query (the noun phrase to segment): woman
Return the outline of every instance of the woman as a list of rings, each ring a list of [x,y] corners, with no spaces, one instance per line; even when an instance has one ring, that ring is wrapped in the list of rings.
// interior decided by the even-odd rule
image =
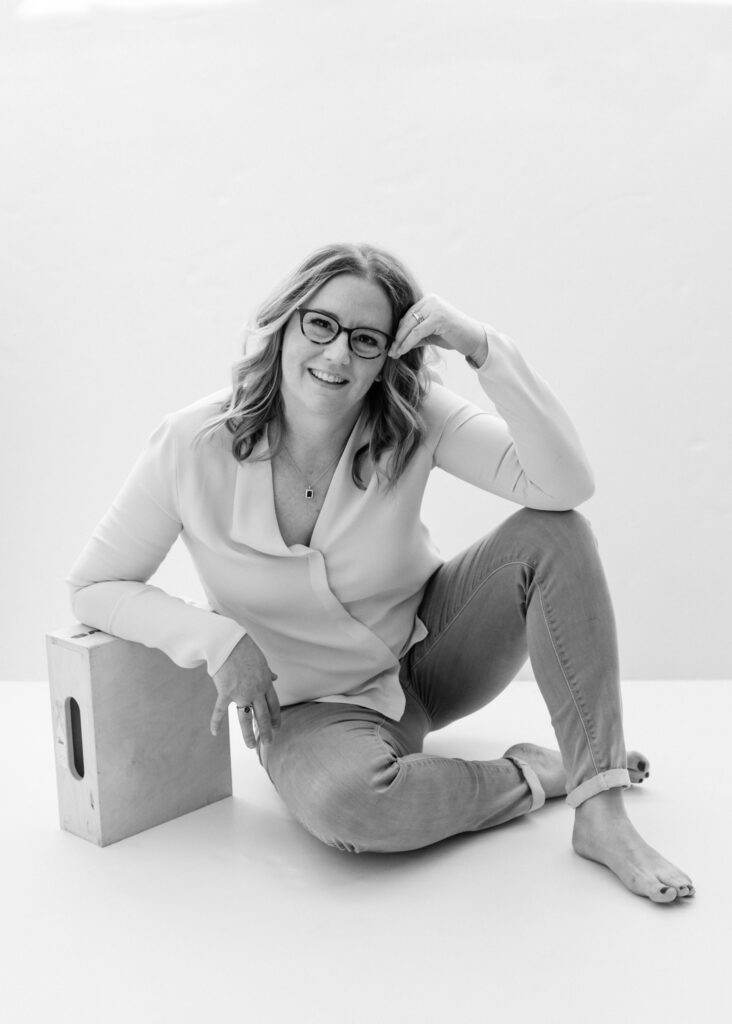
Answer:
[[[593,478],[576,431],[546,382],[531,369],[510,338],[460,312],[434,294],[424,295],[396,257],[371,245],[331,245],[313,252],[262,306],[249,333],[254,346],[234,368],[232,386],[164,418],[67,578],[77,619],[121,637],[161,649],[183,668],[205,663],[218,692],[210,728],[216,734],[231,702],[236,702],[242,733],[295,818],[316,837],[342,850],[391,852],[419,848],[458,833],[481,830],[541,807],[545,800],[565,795],[575,814],[572,844],[578,853],[608,866],[631,891],[661,904],[694,894],[691,880],[644,841],[626,815],[621,791],[649,775],[645,757],[625,750],[615,626],[610,596],[589,521],[574,509],[594,493]],[[561,750],[518,742],[496,760],[471,761],[423,754],[424,736],[487,704],[506,687],[529,655]],[[424,487],[434,466],[524,507],[448,562],[440,557],[419,517]],[[147,583],[180,532],[210,600],[207,609],[174,597]],[[429,372],[424,356],[431,345],[465,356],[500,415],[488,414],[441,385]]]

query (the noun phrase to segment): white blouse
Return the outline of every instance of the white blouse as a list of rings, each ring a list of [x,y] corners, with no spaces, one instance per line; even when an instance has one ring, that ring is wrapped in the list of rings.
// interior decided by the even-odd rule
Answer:
[[[205,663],[210,676],[217,672],[242,636],[250,633],[278,677],[274,684],[282,706],[308,700],[348,702],[371,708],[398,721],[406,704],[398,678],[401,657],[428,632],[416,614],[429,577],[444,562],[419,514],[429,474],[436,467],[522,506],[555,511],[571,509],[589,498],[594,490],[593,475],[573,424],[545,381],[531,369],[511,339],[486,325],[490,353],[476,374],[500,415],[486,412],[435,381],[422,407],[427,434],[391,494],[379,493],[373,471],[365,492],[356,487],[350,475],[354,452],[370,437],[364,411],[356,422],[334,474],[308,546],[283,542],[275,515],[271,461],[237,463],[231,451],[231,434],[223,429],[191,450],[190,439],[231,393],[227,387],[166,416],[151,435],[124,484],[73,565],[67,579],[73,613],[82,623],[165,652],[178,665],[189,669]],[[207,597],[208,607],[173,596],[147,583],[179,535],[189,551]],[[267,449],[267,431],[252,452],[256,456]]]

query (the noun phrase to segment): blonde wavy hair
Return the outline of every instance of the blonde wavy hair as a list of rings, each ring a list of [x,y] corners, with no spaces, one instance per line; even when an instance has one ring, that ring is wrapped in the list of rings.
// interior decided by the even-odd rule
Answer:
[[[244,329],[244,355],[232,366],[232,392],[217,414],[207,420],[193,438],[193,446],[223,427],[232,434],[231,452],[239,462],[246,461],[269,423],[273,424],[268,452],[255,458],[254,462],[273,458],[282,448],[283,406],[280,393],[281,377],[281,349],[285,327],[295,311],[331,278],[341,274],[357,275],[382,287],[392,307],[391,335],[408,309],[422,297],[422,291],[406,267],[392,254],[368,243],[326,245],[314,251],[273,290]],[[352,480],[362,491],[367,488],[362,476],[364,458],[370,456],[376,471],[378,487],[385,478],[387,492],[394,487],[424,437],[425,427],[420,410],[434,375],[427,365],[437,360],[431,346],[416,347],[397,360],[387,359],[381,371],[381,380],[372,385],[365,398],[371,430],[370,440],[355,452],[352,465]],[[382,453],[392,451],[383,469],[378,465]]]

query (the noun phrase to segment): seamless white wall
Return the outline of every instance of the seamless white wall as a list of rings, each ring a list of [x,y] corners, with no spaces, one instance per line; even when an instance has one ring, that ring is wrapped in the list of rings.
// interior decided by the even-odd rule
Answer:
[[[495,4],[457,0],[396,0],[351,4],[283,1],[103,11],[84,4],[75,18],[18,17],[18,7],[0,12],[0,211],[3,501],[1,678],[45,678],[44,633],[71,620],[63,578],[162,415],[228,383],[243,320],[280,277],[311,248],[331,240],[369,240],[393,249],[413,268],[422,286],[509,334],[561,398],[577,425],[597,475],[597,494],[580,509],[592,520],[614,598],[624,678],[727,678],[732,664],[726,582],[732,551],[730,281],[732,146],[732,11],[720,6],[556,2]],[[423,514],[444,554],[452,555],[517,508],[436,472]],[[184,548],[177,544],[152,581],[182,596],[202,598]],[[486,408],[491,407],[462,359],[447,357],[444,382]]]

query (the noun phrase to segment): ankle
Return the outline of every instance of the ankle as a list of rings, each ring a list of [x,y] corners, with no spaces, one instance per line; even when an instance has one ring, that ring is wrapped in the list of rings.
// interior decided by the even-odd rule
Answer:
[[[591,820],[592,818],[612,816],[627,817],[624,801],[622,787],[615,787],[601,791],[587,799],[575,809],[575,821]]]

